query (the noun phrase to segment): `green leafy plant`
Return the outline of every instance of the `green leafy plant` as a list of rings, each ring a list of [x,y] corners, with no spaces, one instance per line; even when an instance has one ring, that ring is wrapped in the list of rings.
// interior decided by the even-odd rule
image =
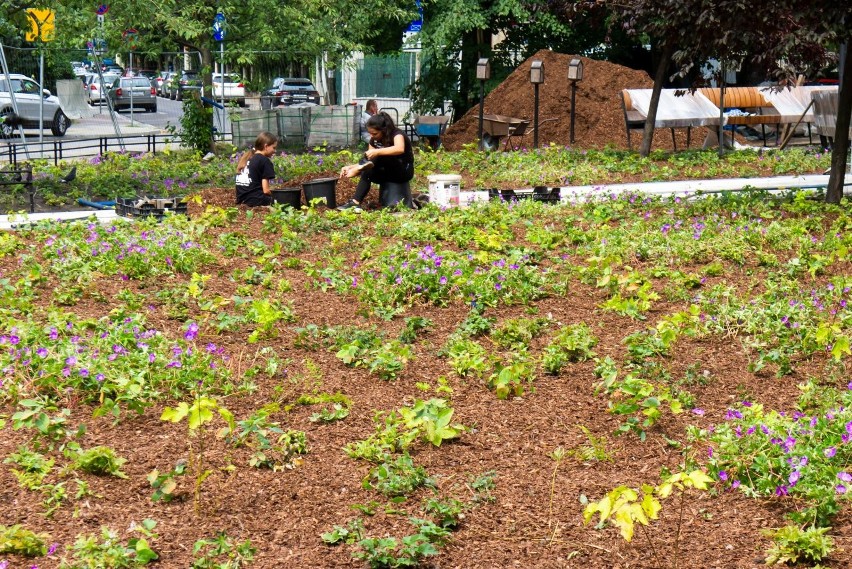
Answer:
[[[180,118],[181,128],[181,145],[203,153],[210,151],[213,147],[213,109],[205,106],[198,95],[191,91],[192,96],[185,97],[183,101],[183,113]],[[172,133],[177,132],[172,126]]]
[[[152,531],[156,524],[153,520],[145,519],[140,526],[134,524],[130,526],[144,537],[133,537],[124,542],[119,537],[117,533],[107,527],[102,528],[100,536],[83,534],[77,536],[76,540],[70,550],[72,560],[64,557],[60,565],[60,569],[75,569],[81,567],[108,567],[118,569],[131,569],[143,566],[158,559],[157,553],[150,547],[148,540],[158,537]]]
[[[455,373],[461,377],[466,377],[470,376],[481,377],[488,368],[488,354],[481,344],[471,339],[463,338],[452,341],[448,348],[447,353],[450,367]]]
[[[769,565],[797,564],[801,563],[816,564],[827,558],[834,551],[834,540],[827,533],[832,528],[810,526],[804,529],[798,526],[788,525],[779,529],[771,530],[764,530],[764,534],[773,540],[773,544],[770,548],[765,563]]]
[[[233,414],[225,408],[220,406],[216,400],[208,397],[197,394],[191,405],[183,401],[175,408],[166,407],[161,415],[160,420],[176,423],[186,420],[188,429],[191,439],[196,438],[199,442],[199,449],[197,453],[194,447],[190,445],[190,457],[188,463],[195,477],[194,498],[196,508],[199,507],[201,495],[201,486],[206,478],[213,472],[205,468],[204,439],[204,425],[212,420],[214,411],[218,413],[230,428],[234,423]]]
[[[464,512],[467,508],[466,504],[459,500],[452,498],[443,499],[431,498],[426,500],[423,506],[423,510],[437,518],[437,524],[444,529],[456,530],[463,520],[465,516]]]
[[[247,540],[237,543],[225,533],[221,532],[212,539],[201,539],[196,541],[193,546],[193,561],[189,568],[194,569],[238,569],[250,565],[253,561],[256,550],[252,545],[251,540]]]
[[[427,330],[432,326],[433,322],[431,319],[417,316],[405,318],[405,326],[399,338],[400,342],[407,344],[411,344],[415,342],[418,333],[422,331]]]
[[[465,426],[458,424],[451,424],[454,411],[444,399],[433,398],[427,401],[416,400],[412,406],[401,408],[399,412],[404,421],[407,428],[415,432],[420,433],[423,438],[435,446],[440,446],[443,441],[456,438],[465,430]]]
[[[542,365],[547,373],[558,374],[564,365],[569,362],[585,361],[596,354],[591,350],[599,342],[592,334],[588,326],[584,323],[562,327],[558,330],[553,339],[545,348],[542,357]]]
[[[472,477],[469,482],[470,489],[475,493],[474,503],[493,503],[496,499],[492,492],[496,487],[496,482],[497,472],[492,470]]]
[[[354,544],[362,539],[364,530],[363,522],[360,518],[356,518],[348,523],[345,527],[343,526],[335,525],[331,531],[321,534],[321,538],[323,542],[329,545],[346,544]]]
[[[117,456],[114,450],[106,446],[97,446],[79,453],[74,459],[75,466],[81,470],[88,473],[100,476],[109,475],[121,478],[127,478],[127,475],[120,471],[121,466],[127,462],[127,459]]]
[[[386,568],[415,567],[420,565],[423,558],[440,554],[437,547],[443,545],[450,534],[448,530],[440,527],[429,521],[411,517],[410,521],[418,531],[399,540],[393,537],[383,538],[364,538],[358,544],[362,549],[352,554],[355,559],[366,561],[371,568],[381,569]]]
[[[47,555],[47,548],[46,543],[49,538],[47,534],[38,534],[19,525],[15,525],[7,527],[0,525],[0,553],[5,553],[30,557],[37,557]]]
[[[411,457],[406,453],[394,459],[388,457],[386,461],[373,468],[362,484],[365,489],[373,489],[388,497],[405,496],[423,486],[431,486],[435,483],[428,476],[424,468],[419,466],[415,466]]]
[[[499,345],[505,347],[509,347],[520,345],[525,347],[547,327],[552,322],[546,318],[516,318],[514,319],[508,319],[500,324],[491,334],[492,339]]]
[[[170,471],[162,473],[155,469],[148,474],[146,478],[154,490],[151,499],[155,502],[161,501],[170,502],[174,497],[174,492],[177,487],[176,477],[184,475],[186,470],[187,462],[181,458]]]

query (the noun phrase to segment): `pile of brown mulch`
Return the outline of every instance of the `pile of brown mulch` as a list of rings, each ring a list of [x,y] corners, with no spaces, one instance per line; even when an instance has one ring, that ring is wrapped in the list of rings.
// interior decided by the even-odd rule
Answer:
[[[542,60],[545,71],[545,81],[539,88],[539,146],[553,143],[568,147],[570,140],[571,87],[567,77],[569,61],[578,57],[584,65],[584,79],[577,83],[575,120],[575,143],[571,146],[579,148],[603,148],[609,145],[627,149],[627,140],[620,96],[621,89],[652,88],[654,83],[647,73],[611,63],[574,55],[561,54],[548,50],[541,50],[523,63],[484,99],[484,113],[503,115],[532,121],[534,117],[534,89],[530,81],[530,67],[533,60]],[[448,128],[442,142],[448,150],[459,150],[463,144],[475,142],[477,138],[479,107],[475,106]],[[659,129],[655,132],[653,149],[673,149],[670,129]],[[530,149],[533,145],[533,126],[531,122],[524,137],[516,142]],[[675,131],[678,149],[686,147],[686,130],[680,129]],[[699,142],[705,138],[705,128],[695,129],[692,138]],[[641,132],[631,134],[634,150],[641,140]]]

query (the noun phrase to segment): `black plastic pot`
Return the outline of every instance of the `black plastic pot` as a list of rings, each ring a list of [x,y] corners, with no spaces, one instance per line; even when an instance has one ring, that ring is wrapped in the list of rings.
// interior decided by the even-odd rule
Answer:
[[[410,208],[414,207],[410,190],[410,186],[408,182],[403,183],[383,182],[380,186],[380,203],[382,207],[394,207],[401,203],[404,206]]]
[[[302,190],[297,187],[293,187],[289,188],[285,188],[273,189],[272,192],[273,201],[276,203],[291,207],[297,209],[301,208],[301,198]]]
[[[330,208],[337,208],[335,193],[336,189],[337,178],[322,178],[320,179],[312,180],[308,182],[304,182],[302,186],[304,191],[305,201],[309,205],[312,199],[325,198],[326,206]]]

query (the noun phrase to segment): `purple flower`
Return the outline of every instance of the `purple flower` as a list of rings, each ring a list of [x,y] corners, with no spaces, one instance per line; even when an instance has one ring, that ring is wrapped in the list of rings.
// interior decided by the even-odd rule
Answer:
[[[105,375],[101,373],[98,373],[95,378],[97,382],[103,382],[105,378]]]
[[[801,474],[799,470],[795,470],[790,473],[790,474],[788,478],[788,482],[789,482],[791,486],[793,486],[797,483],[800,478]]]
[[[837,478],[846,483],[852,482],[852,475],[844,471],[842,471],[837,474]]]
[[[824,448],[823,454],[828,458],[832,458],[835,456],[836,452],[836,448],[834,447],[829,447],[825,449]]]
[[[836,493],[841,494],[845,494],[847,490],[847,489],[844,485],[840,484],[839,484],[835,486]]]
[[[728,479],[728,475],[726,471],[722,470],[720,472],[719,470],[718,476],[721,481],[727,481]]]
[[[699,408],[694,408],[693,410],[692,408],[692,413],[699,416],[703,416],[705,413],[705,411],[703,409]]]
[[[194,341],[198,334],[199,326],[194,322],[189,324],[186,332],[185,332],[184,336],[187,341]]]
[[[56,551],[58,549],[59,545],[58,543],[54,543],[49,546],[47,554],[49,555],[53,555]]]
[[[789,488],[785,485],[781,485],[777,487],[776,486],[775,495],[780,497],[783,496],[787,496],[789,493]]]
[[[731,485],[732,488],[735,489],[739,487],[741,483],[740,480],[736,479],[738,480],[734,480]]]
[[[40,357],[45,358],[43,357],[47,357],[48,353],[47,349],[43,347],[41,347],[36,350],[36,354]]]

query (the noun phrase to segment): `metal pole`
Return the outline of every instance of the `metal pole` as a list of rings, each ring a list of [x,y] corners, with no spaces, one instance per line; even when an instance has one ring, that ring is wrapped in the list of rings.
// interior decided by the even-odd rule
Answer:
[[[571,104],[570,127],[570,142],[572,145],[575,141],[575,112],[576,90],[576,81],[571,81]]]
[[[478,140],[479,150],[482,150],[484,146],[483,143],[483,124],[484,102],[484,80],[480,80],[479,108],[478,123]]]
[[[222,108],[220,111],[220,125],[221,129],[220,136],[223,141],[226,129],[225,124],[226,113],[225,110],[225,82],[226,80],[224,58],[224,38],[220,43],[220,57],[221,79],[221,84],[222,88],[221,99]]]
[[[44,110],[44,56],[43,41],[40,45],[39,83],[41,92],[39,94],[39,145],[43,143]]]
[[[537,82],[534,86],[534,148],[538,149],[539,145],[539,85]]]
[[[134,82],[133,75],[129,76],[130,82],[130,127],[134,126],[133,93]],[[129,59],[130,73],[133,74],[133,53],[132,48],[129,54]],[[119,80],[119,85],[121,84]]]

